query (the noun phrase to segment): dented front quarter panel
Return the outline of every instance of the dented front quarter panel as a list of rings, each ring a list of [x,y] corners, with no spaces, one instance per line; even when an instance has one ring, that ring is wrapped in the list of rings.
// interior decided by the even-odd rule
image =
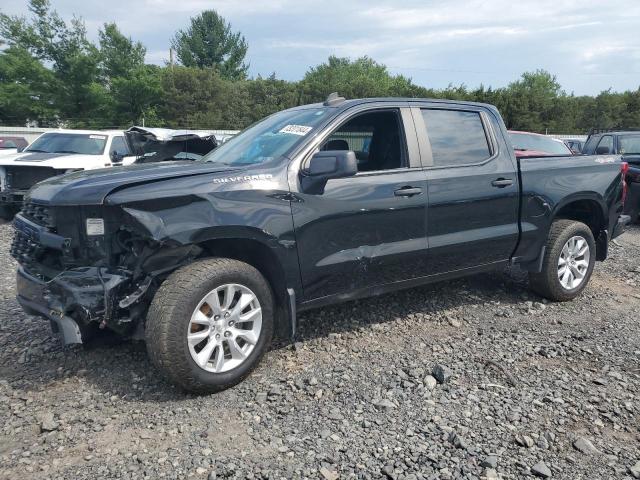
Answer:
[[[255,173],[249,168],[230,172],[205,174],[179,178],[171,178],[123,188],[107,196],[104,204],[114,207],[120,207],[124,215],[124,222],[143,236],[147,236],[161,246],[171,246],[202,245],[211,240],[222,239],[244,239],[257,241],[270,248],[276,256],[285,273],[287,286],[301,295],[293,223],[291,213],[287,173],[288,162],[282,161],[270,167],[264,164],[258,166]]]

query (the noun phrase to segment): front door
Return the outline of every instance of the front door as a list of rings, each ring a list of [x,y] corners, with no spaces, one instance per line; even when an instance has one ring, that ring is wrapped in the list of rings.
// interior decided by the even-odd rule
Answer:
[[[415,131],[409,109],[393,108],[380,108],[354,114],[323,139],[319,148],[325,150],[353,150],[358,158],[358,173],[353,177],[329,180],[321,193],[303,192],[299,182],[291,187],[299,201],[292,202],[292,207],[305,301],[332,295],[341,295],[347,298],[355,291],[425,275],[427,256],[426,223],[427,189],[425,174],[419,163]]]

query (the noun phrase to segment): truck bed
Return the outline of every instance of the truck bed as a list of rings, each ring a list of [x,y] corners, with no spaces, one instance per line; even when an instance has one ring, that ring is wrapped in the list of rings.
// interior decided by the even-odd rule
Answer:
[[[519,181],[521,190],[520,219],[521,238],[513,258],[524,263],[533,258],[538,258],[550,226],[550,222],[565,205],[579,200],[578,207],[583,209],[585,223],[601,221],[610,237],[615,233],[618,216],[622,214],[623,204],[618,200],[622,197],[621,166],[621,156],[580,155],[576,156],[559,156],[529,157],[517,159]]]

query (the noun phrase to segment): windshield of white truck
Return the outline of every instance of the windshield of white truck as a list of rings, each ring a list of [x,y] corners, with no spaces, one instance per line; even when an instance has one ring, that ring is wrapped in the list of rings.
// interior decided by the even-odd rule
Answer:
[[[330,115],[333,109],[325,108],[311,108],[299,110],[288,110],[277,113],[255,124],[203,157],[203,161],[229,165],[244,165],[264,163],[282,156],[304,139]]]
[[[57,132],[43,134],[28,147],[24,152],[34,152],[57,153],[72,154],[101,155],[104,151],[107,139],[107,135],[93,134],[57,133]]]

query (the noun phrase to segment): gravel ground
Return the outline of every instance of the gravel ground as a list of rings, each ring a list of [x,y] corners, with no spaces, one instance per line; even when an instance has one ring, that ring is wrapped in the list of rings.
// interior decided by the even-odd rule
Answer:
[[[15,301],[14,263],[7,253],[11,232],[6,224],[0,230],[0,397],[0,478],[124,478],[249,478],[376,478],[407,479],[552,478],[575,479],[640,478],[640,227],[635,227],[611,246],[610,260],[597,266],[592,282],[581,298],[571,303],[549,304],[527,291],[526,277],[516,271],[472,277],[305,313],[300,318],[300,341],[272,349],[254,374],[236,388],[208,397],[191,396],[164,382],[152,368],[140,342],[63,349],[51,336],[46,321],[23,314]]]

